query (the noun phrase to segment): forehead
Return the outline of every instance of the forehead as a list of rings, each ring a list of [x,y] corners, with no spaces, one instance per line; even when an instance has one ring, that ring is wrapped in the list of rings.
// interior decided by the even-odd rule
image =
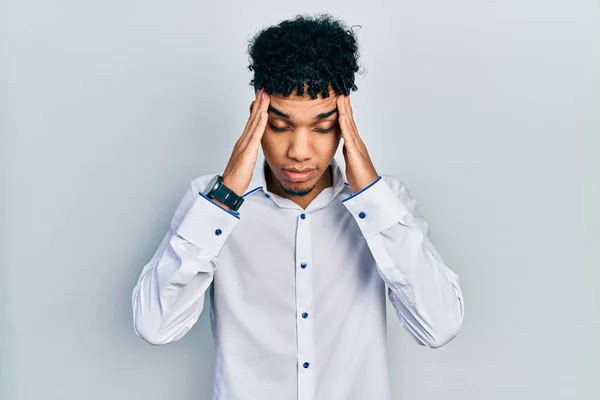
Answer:
[[[337,96],[334,91],[330,91],[330,96],[327,98],[323,98],[320,94],[315,100],[306,94],[303,96],[299,96],[295,93],[293,93],[288,97],[284,97],[280,95],[274,94],[270,96],[270,102],[273,107],[286,114],[290,115],[291,119],[300,121],[305,120],[312,120],[319,114],[328,112],[336,108]]]

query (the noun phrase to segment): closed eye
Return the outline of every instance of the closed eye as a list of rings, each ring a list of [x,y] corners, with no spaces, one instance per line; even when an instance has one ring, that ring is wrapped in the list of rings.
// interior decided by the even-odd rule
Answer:
[[[269,122],[269,124],[268,124],[271,130],[278,132],[283,132],[289,129],[286,127],[282,128],[276,127]]]
[[[334,129],[333,125],[332,127],[325,129],[316,129],[317,132],[325,134],[328,133],[332,132]]]
[[[283,132],[291,129],[288,127],[277,127],[272,124],[269,122],[268,124],[270,128],[271,129],[276,132]],[[331,127],[326,129],[323,129],[319,128],[315,129],[316,132],[324,134],[330,133],[334,130],[334,126]]]

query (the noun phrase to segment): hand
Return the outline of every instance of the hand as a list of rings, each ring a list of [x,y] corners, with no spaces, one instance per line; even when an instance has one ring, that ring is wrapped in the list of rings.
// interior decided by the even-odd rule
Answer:
[[[349,96],[340,95],[337,100],[338,118],[344,141],[343,152],[346,164],[346,176],[350,187],[353,193],[360,191],[376,180],[379,176],[370,158],[364,142],[360,138],[354,119]]]
[[[240,196],[244,194],[249,186],[258,156],[258,151],[266,126],[268,118],[267,110],[270,103],[270,96],[262,89],[257,92],[255,101],[253,103],[251,114],[244,130],[241,136],[237,141],[233,149],[230,159],[222,176],[224,185]]]

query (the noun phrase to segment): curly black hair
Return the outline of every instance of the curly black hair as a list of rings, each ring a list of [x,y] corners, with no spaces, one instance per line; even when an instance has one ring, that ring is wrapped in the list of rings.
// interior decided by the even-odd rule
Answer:
[[[355,73],[359,71],[358,60],[358,45],[355,33],[342,22],[327,14],[321,14],[313,17],[298,15],[293,19],[280,22],[261,31],[249,40],[248,50],[250,61],[249,70],[254,72],[254,76],[250,83],[256,91],[264,87],[268,94],[280,94],[287,98],[296,89],[299,96],[304,96],[305,86],[310,97],[316,99],[319,93],[328,98],[330,86],[337,94],[347,95],[358,89],[355,83]]]

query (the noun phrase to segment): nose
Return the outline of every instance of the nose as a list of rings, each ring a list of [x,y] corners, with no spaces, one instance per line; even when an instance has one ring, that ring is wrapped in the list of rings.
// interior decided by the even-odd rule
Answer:
[[[313,156],[313,148],[310,131],[298,129],[290,135],[290,142],[288,150],[288,157],[296,160],[300,162],[311,159]]]

